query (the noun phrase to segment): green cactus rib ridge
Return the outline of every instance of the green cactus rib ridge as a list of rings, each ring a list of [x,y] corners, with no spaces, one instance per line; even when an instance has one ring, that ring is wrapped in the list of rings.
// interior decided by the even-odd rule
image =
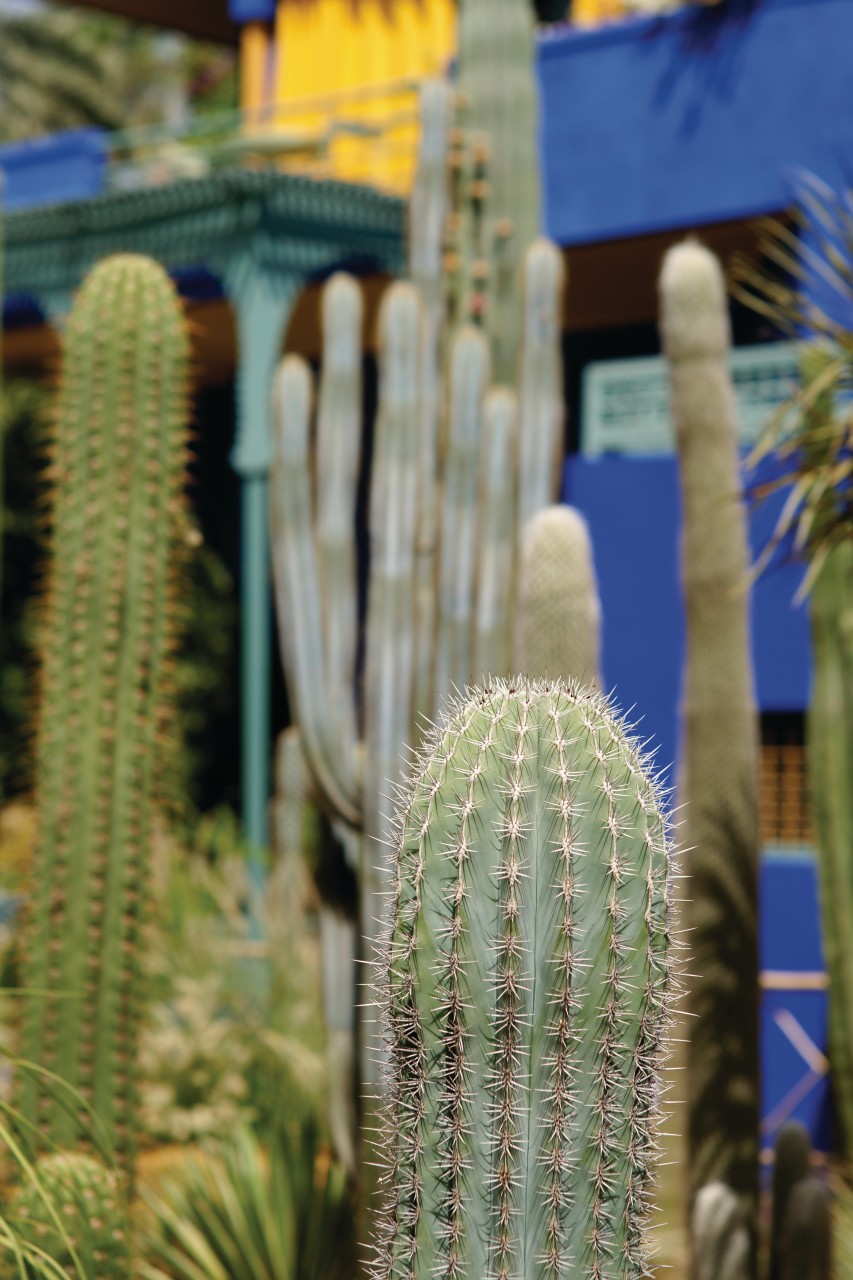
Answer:
[[[37,732],[36,797],[39,817],[30,912],[25,942],[25,987],[52,994],[26,1001],[22,1056],[60,1074],[92,1108],[119,1155],[129,1155],[132,1145],[139,950],[154,780],[175,614],[173,582],[186,466],[187,339],[177,294],[160,266],[134,255],[120,255],[96,266],[78,294],[66,335],[52,453],[52,542],[42,639],[40,709]],[[53,1096],[31,1073],[21,1084],[22,1109],[56,1142],[72,1145],[81,1122],[67,1098]]]
[[[389,1054],[388,1128],[380,1144],[388,1208],[377,1235],[376,1277],[544,1277],[584,1273],[602,1279],[646,1275],[646,1206],[654,1162],[661,1065],[674,985],[671,848],[662,797],[639,750],[603,695],[570,683],[496,681],[452,706],[426,743],[402,802],[394,857],[395,887],[393,914],[381,968]]]

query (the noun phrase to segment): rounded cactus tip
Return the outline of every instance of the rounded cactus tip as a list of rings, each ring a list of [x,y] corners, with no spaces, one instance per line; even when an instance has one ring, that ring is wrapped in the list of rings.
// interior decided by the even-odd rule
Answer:
[[[692,237],[668,249],[664,258],[659,280],[661,329],[665,353],[671,359],[724,354],[730,346],[730,331],[725,280],[719,260],[712,252]]]
[[[379,1227],[377,1276],[426,1280],[430,1276],[570,1275],[613,1276],[646,1274],[646,1205],[656,1163],[656,1127],[672,997],[672,854],[664,798],[639,747],[605,695],[575,683],[517,678],[474,689],[450,705],[419,757],[399,809],[393,857],[394,898],[383,963],[389,1077],[388,1127],[380,1149],[388,1190],[387,1215]]]

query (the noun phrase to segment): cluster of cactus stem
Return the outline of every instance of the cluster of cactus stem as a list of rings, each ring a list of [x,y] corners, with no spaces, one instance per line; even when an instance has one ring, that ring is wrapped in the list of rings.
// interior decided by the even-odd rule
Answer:
[[[377,1280],[425,1280],[431,1276],[557,1277],[577,1274],[606,1280],[647,1274],[646,1215],[656,1152],[655,1127],[673,979],[671,859],[664,802],[637,747],[603,695],[576,684],[520,679],[494,682],[457,702],[431,733],[402,794],[392,852],[393,908],[380,974],[388,1037],[388,1127],[379,1145],[387,1204],[377,1232]]]
[[[410,209],[410,282],[396,283],[386,293],[379,319],[379,401],[370,472],[370,564],[363,643],[353,539],[361,442],[361,295],[355,280],[340,274],[327,283],[323,300],[324,356],[317,400],[316,447],[311,451],[313,380],[303,360],[287,356],[275,380],[276,447],[270,506],[278,617],[290,702],[317,787],[329,812],[360,839],[360,929],[372,950],[387,876],[376,864],[376,841],[388,840],[392,826],[384,793],[399,775],[406,746],[416,746],[446,695],[484,676],[507,674],[512,662],[511,615],[523,526],[554,497],[562,432],[560,329],[563,268],[558,248],[534,236],[538,216],[531,22],[527,0],[465,0],[460,23],[460,122],[470,119],[475,131],[456,127],[454,94],[443,82],[423,89],[420,162]],[[363,1034],[361,1076],[376,1083],[377,1029]],[[494,86],[511,81],[518,86],[516,115],[499,111]],[[524,161],[515,186],[502,171],[509,153]],[[471,44],[477,31],[492,31],[480,48]]]
[[[826,1183],[812,1171],[812,1149],[809,1134],[802,1124],[790,1120],[779,1130],[774,1149],[769,1237],[764,1251],[766,1266],[759,1272],[770,1280],[830,1280],[832,1273],[831,1197]],[[750,1280],[755,1274],[755,1252],[740,1199],[724,1184],[716,1181],[701,1188],[694,1201],[691,1225],[694,1280]]]
[[[132,1265],[130,1224],[119,1175],[93,1156],[77,1152],[62,1152],[41,1157],[33,1167],[34,1180],[26,1182],[13,1194],[5,1216],[19,1244],[19,1254],[8,1246],[0,1272],[5,1280],[22,1275],[45,1275],[44,1269],[36,1264],[37,1258],[46,1257],[75,1280],[128,1280]]]
[[[23,1002],[20,1055],[39,1069],[19,1071],[16,1101],[29,1135],[48,1148],[71,1147],[96,1132],[129,1175],[135,1150],[136,1048],[140,1012],[140,950],[154,803],[168,725],[169,667],[176,631],[175,567],[184,523],[183,496],[187,455],[188,340],[179,299],[167,275],[156,263],[138,256],[120,254],[95,266],[76,298],[66,329],[49,470],[51,547],[40,635],[40,700],[36,730],[36,843],[21,946]]]
[[[722,1183],[737,1195],[754,1250],[757,1228],[759,1100],[758,929],[758,722],[750,652],[747,583],[749,558],[740,481],[735,401],[728,367],[730,333],[723,274],[714,255],[689,239],[667,252],[660,279],[661,331],[669,372],[682,495],[681,571],[686,614],[686,662],[682,703],[681,757],[678,784],[689,890],[686,914],[692,957],[688,1004],[691,1015],[687,1053],[687,1127],[691,1198],[710,1183]]]

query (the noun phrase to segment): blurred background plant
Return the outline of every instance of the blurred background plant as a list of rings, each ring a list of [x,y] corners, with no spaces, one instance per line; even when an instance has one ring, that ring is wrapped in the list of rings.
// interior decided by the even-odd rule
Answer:
[[[112,129],[162,122],[177,123],[189,111],[230,109],[236,106],[236,61],[233,53],[220,47],[162,34],[120,18],[47,3],[32,7],[32,13],[0,13],[0,141],[14,140],[85,125],[97,125]]]
[[[158,1192],[143,1193],[146,1211],[140,1222],[140,1241],[144,1258],[138,1269],[143,1280],[293,1280],[349,1280],[355,1268],[352,1204],[346,1174],[331,1160],[312,1121],[291,1125],[275,1124],[264,1147],[253,1130],[245,1128],[191,1156],[164,1180]]]

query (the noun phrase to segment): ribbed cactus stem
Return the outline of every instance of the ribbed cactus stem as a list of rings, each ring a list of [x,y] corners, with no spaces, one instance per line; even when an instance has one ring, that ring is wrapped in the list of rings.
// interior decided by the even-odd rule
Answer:
[[[850,922],[853,917],[853,773],[853,545],[843,541],[831,548],[816,578],[809,601],[813,666],[807,729],[809,785],[819,859],[823,938],[830,983],[829,1034],[833,1096],[840,1149],[849,1161],[853,1153],[853,960],[850,948]],[[830,349],[816,345],[805,347],[801,360],[802,385],[811,388],[837,354]],[[814,453],[819,451],[821,437],[831,441],[833,435],[820,429],[838,410],[827,392],[812,402],[809,435]]]
[[[524,256],[523,324],[519,381],[520,422],[519,483],[519,528],[523,531],[535,513],[555,500],[560,484],[559,468],[563,457],[564,398],[562,380],[561,342],[562,302],[565,285],[562,254],[557,246],[540,237],[529,248]]]
[[[327,695],[339,757],[351,763],[357,758],[355,695],[358,608],[355,551],[356,500],[362,436],[362,339],[363,305],[361,288],[351,276],[337,272],[324,288],[322,302],[324,356],[318,396],[316,459],[322,482],[317,488],[316,546],[323,620],[323,636]]]
[[[270,492],[270,518],[277,617],[290,698],[302,735],[302,743],[318,785],[336,813],[356,827],[361,820],[361,799],[357,761],[342,758],[335,735],[335,722],[328,698],[320,580],[312,514],[311,475],[309,448],[312,400],[311,370],[300,356],[286,356],[276,375],[274,391],[275,440]]]
[[[600,686],[601,611],[588,527],[582,515],[569,506],[552,506],[541,510],[530,522],[524,534],[520,567],[516,613],[516,638],[515,667],[531,678],[554,678],[573,679],[584,684]]]
[[[391,1209],[380,1236],[379,1277],[590,1275],[608,1278],[644,1274],[645,1207],[654,1149],[652,1118],[657,1106],[660,1061],[670,987],[668,942],[670,914],[666,821],[660,798],[624,728],[602,696],[567,685],[520,681],[495,683],[458,704],[431,736],[401,810],[396,856],[396,896],[385,968],[392,1080],[390,1131],[382,1150]]]
[[[489,378],[489,353],[485,336],[472,325],[459,330],[452,346],[449,391],[447,462],[445,474],[441,518],[441,542],[439,558],[439,619],[435,671],[435,706],[455,690],[463,689],[469,681],[473,656],[474,595],[477,542],[477,497],[479,478],[479,446],[484,400]]]
[[[379,928],[381,896],[388,886],[377,851],[377,841],[386,841],[392,830],[392,807],[388,791],[398,781],[409,736],[414,665],[414,578],[417,501],[419,354],[421,307],[418,293],[409,283],[397,283],[388,290],[382,306],[379,324],[381,374],[371,501],[371,571],[368,605],[365,715],[364,822],[367,838],[363,843],[360,873],[361,929],[370,953]],[[362,1080],[373,1084],[378,1077],[381,1036],[378,1026],[362,1043]]]
[[[438,536],[438,492],[439,428],[442,406],[442,341],[445,310],[445,285],[442,258],[449,197],[448,185],[448,149],[453,110],[451,87],[443,80],[426,81],[421,90],[421,130],[415,186],[409,208],[409,255],[411,280],[420,293],[422,305],[419,370],[420,394],[418,408],[418,485],[415,584],[415,673],[414,677],[412,741],[419,740],[423,718],[431,716],[436,615],[435,577]]]
[[[781,1253],[780,1280],[830,1280],[833,1274],[832,1261],[830,1195],[824,1183],[814,1175],[797,1182],[791,1192],[786,1212]]]
[[[699,1190],[694,1203],[691,1224],[693,1262],[692,1280],[750,1280],[752,1247],[738,1198],[731,1189],[721,1183],[713,1183]]]
[[[170,656],[176,638],[174,571],[183,523],[183,492],[187,454],[188,341],[179,299],[164,270],[146,258],[124,255],[105,260],[90,273],[76,298],[65,335],[51,462],[51,552],[40,646],[41,692],[37,726],[35,808],[38,824],[23,950],[23,986],[33,992],[25,1001],[21,1056],[65,1080],[93,1109],[101,1132],[129,1171],[134,1154],[136,1042],[141,1013],[139,972],[142,921]],[[89,1113],[79,1115],[70,1095],[30,1071],[20,1073],[19,1108],[47,1142],[70,1146],[93,1127]]]
[[[810,793],[819,855],[823,936],[830,983],[829,1032],[833,1093],[841,1149],[849,1155],[853,1150],[853,959],[850,953],[850,931],[853,918],[853,679],[853,545],[844,541],[832,548],[814,584],[809,603],[813,660],[807,734]]]
[[[679,787],[690,890],[687,916],[693,953],[689,1005],[693,1014],[687,1051],[688,1137],[692,1191],[721,1180],[741,1198],[747,1224],[754,1238],[758,1195],[758,1082],[759,1078],[757,900],[758,858],[758,727],[751,659],[746,585],[749,561],[744,507],[741,495],[735,403],[727,362],[730,338],[723,273],[713,254],[689,240],[666,253],[660,281],[662,339],[669,366],[671,402],[675,424],[682,495],[681,572],[686,610],[687,652],[682,703],[682,739]]]
[[[780,1130],[774,1145],[774,1157],[772,1187],[772,1208],[769,1280],[780,1280],[785,1246],[785,1227],[791,1194],[797,1183],[810,1175],[812,1146],[809,1133],[800,1122],[788,1122]]]
[[[534,16],[530,0],[463,0],[459,9],[458,83],[465,102],[464,124],[471,136],[481,135],[488,141],[489,165],[489,235],[491,260],[488,323],[496,380],[504,385],[515,381],[518,343],[521,322],[518,305],[520,264],[525,249],[539,233],[538,108],[533,54]]]
[[[478,547],[476,578],[476,613],[474,629],[473,680],[482,682],[507,671],[510,665],[508,620],[511,609],[516,520],[515,465],[518,434],[518,408],[515,393],[506,388],[492,388],[486,397],[484,406],[480,465]]]

